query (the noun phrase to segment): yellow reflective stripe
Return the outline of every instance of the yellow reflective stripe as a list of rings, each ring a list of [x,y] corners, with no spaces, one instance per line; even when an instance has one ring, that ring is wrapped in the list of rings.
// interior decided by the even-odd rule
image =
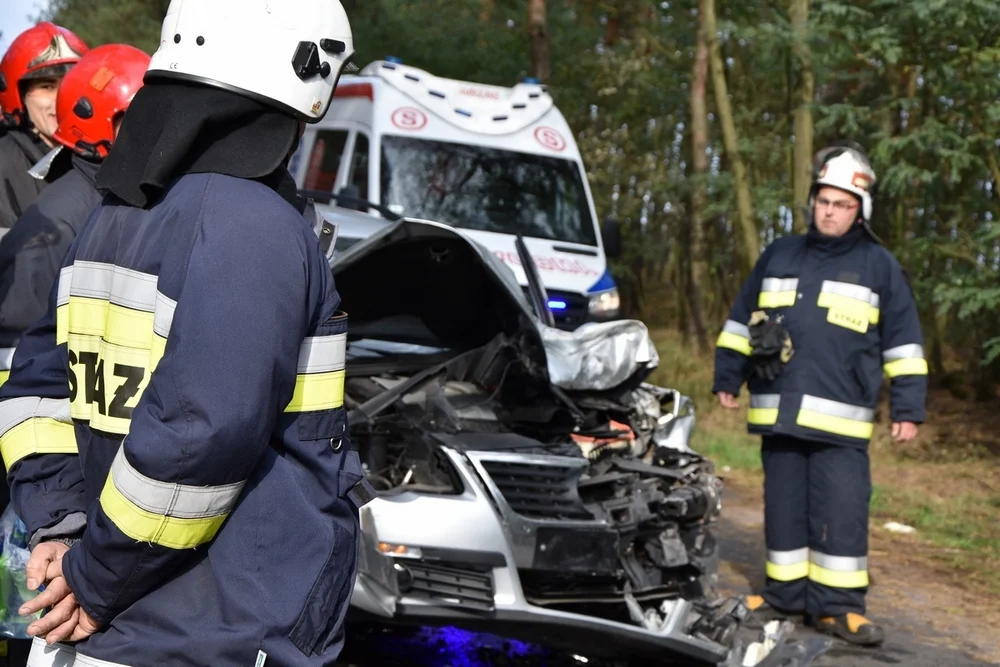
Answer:
[[[0,386],[6,382],[9,378],[10,372],[9,370],[2,370],[4,371],[0,371]]]
[[[758,300],[758,306],[762,308],[773,308],[794,306],[798,292],[794,291],[770,292],[760,292]]]
[[[181,518],[148,512],[130,501],[117,488],[109,475],[100,496],[101,508],[112,522],[127,536],[139,542],[151,543],[174,549],[190,549],[206,543],[212,540],[228,516],[228,513],[205,518]]]
[[[758,425],[774,425],[777,421],[779,412],[780,398],[780,394],[753,394],[750,398],[750,404],[747,419],[749,424]]]
[[[844,436],[862,439],[870,439],[874,429],[874,424],[824,414],[809,410],[800,410],[796,421],[798,425]]]
[[[0,438],[0,453],[8,470],[18,461],[30,455],[45,454],[79,454],[73,424],[48,417],[32,417],[7,430]]]
[[[292,398],[284,412],[303,412],[333,409],[342,407],[344,399],[344,387],[346,371],[341,370],[326,373],[298,374]]]
[[[901,359],[884,364],[884,370],[889,379],[903,375],[928,375],[928,365],[925,359],[907,358],[909,359]]]
[[[748,412],[747,422],[754,425],[773,425],[777,422],[779,411],[775,408],[750,408]]]
[[[791,306],[795,304],[797,298],[798,278],[763,278],[758,299],[758,306],[762,308],[773,308]]]
[[[869,318],[870,324],[875,325],[879,324],[880,315],[880,311],[878,307],[872,306],[869,310]]]
[[[766,564],[766,574],[769,578],[780,581],[792,581],[805,578],[809,575],[809,563],[805,561],[788,565],[779,565],[769,561]]]
[[[120,435],[126,435],[130,427],[130,411],[135,408],[151,379],[151,371],[157,361],[152,350],[126,347],[109,343],[96,336],[69,334],[69,349],[75,357],[70,359],[77,382],[76,392],[71,404],[71,416],[75,419],[89,421],[92,428]],[[139,374],[138,382],[134,391],[123,387],[131,380],[129,373]],[[87,360],[80,358],[88,353],[97,357]],[[121,405],[114,403],[116,399],[125,399]]]
[[[69,308],[68,303],[57,307],[56,318],[56,341],[57,345],[68,343],[69,318],[68,320]]]
[[[796,421],[798,425],[840,435],[861,439],[867,439],[871,437],[874,429],[874,411],[870,409],[812,396],[804,395]]]
[[[868,571],[850,572],[841,572],[827,569],[815,564],[810,563],[808,576],[811,581],[828,586],[838,588],[861,588],[869,585]]]
[[[749,356],[751,353],[750,341],[746,338],[726,331],[722,331],[719,336],[717,342],[717,347],[731,349],[744,355]]]
[[[790,581],[805,578],[808,574],[809,556],[810,550],[806,547],[794,550],[784,551],[767,550],[766,572],[769,578],[781,581]]]
[[[868,586],[867,557],[857,557],[831,556],[814,550],[810,555],[809,580],[828,586],[839,588],[858,588]]]

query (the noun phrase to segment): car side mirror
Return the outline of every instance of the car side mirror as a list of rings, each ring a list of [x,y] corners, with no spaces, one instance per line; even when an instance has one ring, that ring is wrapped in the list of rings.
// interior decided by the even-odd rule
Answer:
[[[602,229],[602,238],[605,254],[608,259],[616,259],[620,257],[622,253],[621,230],[621,226],[619,222],[609,217],[604,222]]]

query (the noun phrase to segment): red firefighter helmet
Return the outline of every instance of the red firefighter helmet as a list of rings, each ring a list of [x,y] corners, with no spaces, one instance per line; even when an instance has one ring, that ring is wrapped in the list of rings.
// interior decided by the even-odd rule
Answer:
[[[83,156],[93,159],[102,159],[107,156],[115,137],[115,119],[127,109],[137,91],[142,85],[151,57],[143,51],[127,44],[109,44],[96,47],[88,53],[66,74],[59,87],[56,110],[58,125],[53,137],[56,141]]]
[[[61,77],[88,51],[89,47],[73,32],[49,22],[42,22],[26,30],[15,38],[0,61],[0,108],[3,120],[12,126],[21,123],[26,117],[23,106],[22,83],[34,78]]]

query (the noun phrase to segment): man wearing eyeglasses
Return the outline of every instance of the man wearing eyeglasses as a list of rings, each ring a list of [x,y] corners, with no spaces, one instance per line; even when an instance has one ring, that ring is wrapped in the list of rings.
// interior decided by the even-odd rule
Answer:
[[[766,584],[761,593],[746,597],[747,608],[764,618],[801,615],[817,629],[858,645],[881,645],[885,631],[866,617],[868,526],[871,485],[868,451],[883,372],[891,379],[890,410],[893,437],[900,442],[913,439],[925,417],[927,366],[916,302],[902,267],[871,230],[876,175],[862,147],[846,142],[817,153],[810,197],[811,220],[808,234],[780,238],[764,250],[743,286],[717,341],[714,391],[724,408],[739,408],[736,397],[745,381],[749,392],[748,431],[762,436],[765,512]]]

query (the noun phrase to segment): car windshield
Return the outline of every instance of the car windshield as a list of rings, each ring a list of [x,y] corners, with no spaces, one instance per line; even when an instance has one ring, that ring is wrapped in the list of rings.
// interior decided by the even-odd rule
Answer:
[[[390,135],[381,138],[381,204],[401,215],[441,222],[455,227],[510,234],[597,246],[596,234],[585,193],[580,170],[575,162],[565,159],[469,145]]]

